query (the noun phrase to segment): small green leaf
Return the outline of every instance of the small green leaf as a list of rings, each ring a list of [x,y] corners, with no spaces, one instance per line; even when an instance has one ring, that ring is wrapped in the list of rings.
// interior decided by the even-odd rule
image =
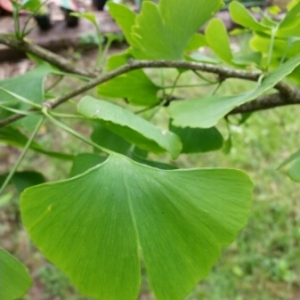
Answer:
[[[39,0],[31,0],[27,1],[22,1],[25,2],[22,6],[22,7],[23,10],[27,10],[31,12],[37,12],[37,9],[38,11],[40,7],[41,9],[41,1]]]
[[[300,159],[297,159],[292,165],[289,170],[288,173],[288,175],[293,181],[300,182]]]
[[[28,271],[24,265],[20,263],[17,259],[7,252],[4,249],[0,248],[0,300],[13,300],[21,298],[27,291],[31,286],[33,282],[29,275]]]
[[[126,6],[122,4],[118,4],[111,2],[108,3],[109,12],[112,17],[120,27],[128,43],[131,44],[133,43],[133,38],[131,32],[131,30],[134,24],[136,16],[136,14]]]
[[[141,278],[139,259],[143,257],[151,286],[158,300],[182,300],[201,279],[205,277],[220,255],[220,249],[230,244],[238,233],[246,224],[250,209],[252,194],[252,184],[247,175],[239,170],[213,169],[175,170],[165,171],[139,164],[123,156],[116,154],[111,156],[103,163],[76,177],[55,183],[41,185],[28,189],[22,194],[21,209],[23,222],[35,244],[49,260],[56,264],[64,271],[83,294],[97,299],[114,300],[137,300]]]
[[[246,28],[248,28],[254,31],[270,32],[270,28],[261,23],[258,22],[250,13],[245,7],[245,6],[237,1],[232,1],[229,6],[229,10],[232,20],[236,23]]]
[[[104,126],[111,131],[120,136],[127,141],[136,145],[140,148],[151,151],[155,153],[161,153],[167,151],[175,158],[180,154],[181,148],[181,143],[179,137],[170,132],[160,130],[160,129],[144,119],[136,115],[131,112],[111,103],[102,100],[98,100],[89,96],[85,96],[78,104],[78,111],[86,117],[97,120]]]
[[[231,51],[229,38],[227,32],[227,30],[222,20],[215,18],[210,21],[205,30],[205,35],[208,46],[223,60],[228,63],[231,63],[233,56]]]
[[[91,153],[82,153],[74,157],[73,164],[70,173],[69,177],[73,177],[85,172],[89,169],[94,167],[95,166],[104,162],[107,158],[107,157]]]
[[[182,153],[191,153],[206,152],[216,150],[222,148],[223,142],[223,138],[219,131],[214,127],[206,129],[192,128],[187,127],[183,128],[178,127],[171,125],[170,130],[179,136],[183,145]]]
[[[95,27],[97,29],[98,29],[98,25],[97,20],[94,14],[93,13],[85,12],[73,12],[72,15],[77,17],[85,19],[92,23]]]
[[[282,168],[291,162],[299,158],[300,158],[300,149],[291,155],[281,163],[277,169],[281,169]]]
[[[248,92],[242,94],[230,96],[218,96],[218,95],[182,101],[178,101],[172,102],[168,109],[170,115],[173,120],[173,125],[181,127],[193,127],[208,128],[216,125],[219,120],[225,116],[236,107],[242,104],[253,100],[271,88],[288,75],[300,64],[300,54],[284,63],[279,67],[268,74],[257,84],[256,88]]]
[[[112,98],[123,98],[127,99],[130,103],[134,105],[151,106],[158,103],[159,101],[157,94],[160,88],[152,82],[143,70],[136,70],[121,75],[98,86],[98,93],[100,96],[104,96]],[[109,58],[107,67],[109,71],[127,63],[128,60],[131,56],[126,52],[120,54],[114,55]]]
[[[184,50],[188,45],[193,36],[205,23],[212,16],[222,7],[222,1],[218,0],[206,0],[202,1],[196,0],[183,1],[173,0],[161,0],[158,5],[148,1],[143,2],[141,14],[136,17],[135,24],[132,29],[132,34],[134,41],[131,43],[133,56],[140,59],[168,59],[179,60],[183,58]]]

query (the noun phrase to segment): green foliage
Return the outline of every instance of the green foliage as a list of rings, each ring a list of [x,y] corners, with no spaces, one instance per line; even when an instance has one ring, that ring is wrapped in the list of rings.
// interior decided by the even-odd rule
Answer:
[[[181,169],[175,160],[182,154],[201,153],[221,149],[228,154],[234,148],[233,129],[247,124],[250,113],[233,120],[227,115],[235,108],[264,96],[275,88],[287,94],[295,87],[281,83],[288,77],[298,84],[300,65],[299,17],[300,5],[294,3],[281,21],[276,21],[266,12],[258,22],[239,2],[232,2],[229,7],[233,20],[252,33],[249,52],[238,57],[231,48],[230,39],[222,20],[210,19],[224,4],[219,0],[162,0],[157,4],[145,0],[138,15],[123,5],[109,3],[109,11],[122,30],[129,46],[123,53],[115,54],[106,60],[107,51],[115,36],[108,36],[104,48],[101,34],[94,15],[87,13],[76,14],[89,20],[96,28],[98,39],[98,60],[95,65],[103,70],[103,76],[91,79],[80,77],[76,80],[90,81],[82,88],[65,97],[45,90],[44,81],[49,74],[57,74],[59,79],[73,74],[66,74],[43,62],[33,70],[15,78],[0,81],[0,117],[4,119],[18,113],[25,116],[22,120],[0,127],[0,142],[23,148],[23,152],[9,173],[2,174],[0,191],[12,181],[21,193],[21,213],[23,223],[34,243],[46,257],[63,271],[83,294],[98,299],[137,299],[142,279],[141,270],[143,265],[150,285],[157,299],[183,299],[199,281],[206,276],[220,255],[221,249],[233,242],[239,231],[246,225],[251,208],[252,184],[248,176],[242,171],[220,168],[215,159],[211,169],[203,168]],[[31,171],[17,172],[17,168],[28,149],[52,157],[73,161],[68,179],[46,183],[43,174]],[[68,154],[50,151],[34,139],[44,119],[93,148]],[[282,166],[291,163],[288,174],[294,181],[300,181],[299,151],[284,162]],[[15,295],[4,294],[3,299],[13,299],[24,294],[32,281],[20,273],[14,278],[23,277],[16,284]],[[285,260],[271,260],[267,263],[274,266],[274,277],[289,280],[288,266]],[[247,86],[241,91],[228,93],[231,77],[254,81],[253,88]],[[98,97],[86,95],[76,104],[66,101],[96,86]],[[88,126],[89,139],[75,126],[68,127],[76,118]],[[188,71],[189,67],[174,67],[179,61],[200,61],[204,64],[189,64],[194,73]],[[149,60],[150,70],[140,68],[132,62],[138,59]],[[63,114],[52,109],[63,103],[75,114]],[[4,268],[3,277],[7,283],[12,276],[10,268]],[[235,264],[233,271],[239,278],[246,271]],[[154,61],[167,60],[162,66],[174,69],[170,72],[158,65],[151,65]],[[2,249],[0,260],[14,260]],[[16,38],[23,39],[25,31],[16,28]],[[26,7],[31,10],[39,9],[33,0]],[[209,20],[203,35],[196,31]],[[181,83],[187,73],[191,82]],[[233,69],[220,68],[221,61]],[[216,75],[204,75],[205,68]],[[222,133],[228,130],[225,142]],[[250,71],[255,68],[256,78]],[[15,264],[14,272],[21,268]],[[221,126],[224,118],[227,126]]]
[[[98,298],[113,299],[137,299],[140,281],[139,250],[145,262],[150,283],[158,299],[182,299],[199,279],[206,276],[211,266],[219,256],[220,248],[232,242],[236,233],[244,226],[249,212],[251,201],[251,183],[248,177],[240,171],[228,170],[186,170],[164,171],[140,165],[122,156],[114,154],[104,163],[73,179],[27,189],[22,196],[22,208],[23,221],[35,243],[47,257],[67,273],[75,284],[84,294]],[[181,186],[189,187],[189,195]]]
[[[24,265],[23,265],[14,257],[4,250],[5,249],[0,248],[0,287],[1,285],[0,294],[0,300],[13,300],[21,297],[25,294],[32,284],[32,280],[29,275],[27,270]]]

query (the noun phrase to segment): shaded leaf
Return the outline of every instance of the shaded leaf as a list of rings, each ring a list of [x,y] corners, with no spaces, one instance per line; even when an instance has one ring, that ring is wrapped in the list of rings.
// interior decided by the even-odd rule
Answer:
[[[41,185],[28,189],[22,194],[21,207],[23,222],[34,242],[44,255],[64,271],[83,294],[100,299],[113,300],[111,299],[133,300],[137,299],[141,280],[139,256],[140,250],[145,263],[150,284],[158,300],[182,300],[199,280],[205,277],[220,255],[220,248],[230,244],[247,221],[251,204],[252,183],[246,174],[237,170],[215,169],[204,169],[164,171],[139,164],[123,156],[116,154],[109,157],[105,162],[74,178],[54,183]]]
[[[21,298],[25,294],[32,284],[32,280],[29,275],[28,271],[24,265],[19,262],[16,258],[4,250],[5,249],[0,248],[0,292],[0,300],[13,300]]]
[[[172,0],[161,0],[158,5],[148,1],[143,2],[141,14],[136,17],[135,24],[132,29],[132,34],[134,41],[131,45],[133,49],[132,52],[135,57],[141,59],[169,59],[178,60],[183,58],[184,51],[193,36],[205,23],[213,15],[222,7],[222,1],[216,0],[207,0],[203,1],[195,0],[184,1]]]
[[[97,123],[93,125],[94,129],[91,135],[92,142],[93,141],[98,144],[105,148],[109,149],[115,152],[122,154],[126,154],[130,148],[131,144],[118,135],[109,130],[104,126],[98,123]],[[95,147],[95,151],[100,151],[96,149]]]
[[[161,130],[149,122],[127,110],[106,101],[96,99],[86,95],[78,104],[78,112],[88,118],[98,120],[101,124],[111,131],[120,136],[127,141],[136,145],[140,148],[156,153],[160,153],[168,151],[174,159],[180,154],[181,148],[181,143],[179,138],[174,134],[170,132]]]
[[[151,106],[159,102],[159,97],[158,99],[157,94],[160,88],[152,82],[143,70],[134,70],[121,75],[98,86],[98,95],[114,98],[124,98],[128,100],[131,104],[136,105]],[[128,59],[132,56],[126,52],[111,56],[108,61],[108,70],[114,69],[127,63]]]
[[[206,152],[216,150],[222,148],[223,142],[223,138],[219,131],[214,127],[205,129],[195,128],[190,128],[188,127],[182,128],[171,125],[170,130],[180,137],[183,147],[182,153],[191,153]]]
[[[256,88],[248,92],[242,94],[230,96],[218,96],[218,95],[182,101],[176,101],[172,102],[168,109],[170,115],[173,120],[173,125],[181,127],[197,127],[208,128],[216,125],[218,121],[236,107],[242,104],[253,100],[271,88],[288,75],[300,64],[300,55],[298,55],[283,64],[279,67],[268,74],[257,84]]]
[[[89,169],[94,167],[95,166],[104,162],[107,158],[107,157],[91,153],[82,153],[74,157],[73,164],[70,173],[69,177],[73,177],[85,172]]]

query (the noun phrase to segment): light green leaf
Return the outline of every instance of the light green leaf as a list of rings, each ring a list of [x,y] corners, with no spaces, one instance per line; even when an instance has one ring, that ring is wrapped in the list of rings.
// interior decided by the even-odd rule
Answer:
[[[13,300],[21,298],[25,294],[32,284],[32,280],[29,275],[28,271],[17,259],[7,252],[4,249],[0,248],[0,300]]]
[[[77,177],[54,183],[41,185],[28,189],[22,194],[21,207],[23,222],[35,244],[49,260],[56,264],[64,271],[83,294],[97,299],[114,300],[137,300],[141,278],[140,271],[140,256],[144,260],[150,284],[158,300],[182,300],[201,279],[205,277],[220,255],[220,249],[230,244],[238,233],[246,224],[250,209],[252,194],[252,184],[247,175],[241,171],[224,169],[204,169],[164,171],[139,164],[123,156],[116,154],[111,156],[102,164]]]
[[[95,27],[97,29],[98,29],[98,25],[97,20],[94,14],[93,13],[85,12],[74,12],[73,11],[72,16],[76,16],[76,17],[85,19],[92,23]]]
[[[111,131],[120,136],[127,141],[136,145],[140,148],[151,151],[155,153],[160,153],[168,151],[174,159],[180,154],[181,148],[181,143],[179,137],[170,132],[161,130],[149,122],[127,110],[106,101],[96,99],[86,95],[78,104],[78,112],[88,118],[98,120],[101,124]]]
[[[122,4],[118,4],[111,2],[108,3],[109,12],[112,17],[120,27],[128,43],[131,44],[133,43],[133,39],[132,37],[131,30],[134,24],[136,16],[136,14],[126,6]]]
[[[41,1],[39,0],[31,0],[27,1],[23,1],[24,4],[22,6],[22,10],[27,10],[31,12],[35,12],[36,13],[39,8],[40,10],[41,6]]]
[[[205,35],[208,46],[223,60],[228,63],[231,63],[233,57],[230,46],[230,42],[228,37],[227,30],[222,20],[216,18],[211,20],[205,30]]]
[[[126,154],[130,148],[131,144],[118,135],[109,130],[104,126],[98,123],[97,123],[92,126],[94,127],[93,131],[91,135],[91,140],[96,143],[103,147],[111,150],[118,153],[122,154]],[[95,149],[96,152],[100,150]]]
[[[124,98],[128,100],[131,104],[136,105],[151,106],[158,103],[159,101],[157,94],[160,88],[152,82],[143,70],[135,70],[121,75],[98,86],[98,95],[114,98]],[[131,56],[126,52],[111,56],[108,61],[108,70],[114,69],[127,63],[128,60]]]
[[[181,127],[192,127],[209,128],[216,125],[218,121],[236,107],[242,104],[253,100],[271,88],[288,75],[300,64],[300,54],[285,63],[265,76],[258,84],[256,88],[246,93],[232,96],[218,96],[218,95],[188,100],[172,102],[168,109],[170,115],[173,120],[173,125]]]
[[[182,153],[191,153],[206,152],[216,150],[222,148],[223,142],[223,138],[219,131],[214,127],[205,129],[195,128],[190,128],[188,127],[182,128],[171,125],[170,130],[179,136],[183,145]]]
[[[293,181],[300,182],[300,159],[297,159],[292,165],[289,170],[288,173],[289,176]]]
[[[134,41],[131,45],[134,57],[141,59],[169,59],[178,60],[183,59],[183,53],[189,42],[195,33],[221,8],[223,4],[221,0],[205,0],[201,1],[197,0],[182,1],[176,0],[161,0],[158,5],[148,1],[143,2],[141,14],[136,17],[136,22],[132,29],[132,34]]]
[[[74,157],[73,164],[70,173],[70,177],[73,177],[85,172],[89,169],[95,166],[104,162],[107,158],[107,157],[91,153],[82,153]]]
[[[237,1],[234,1],[229,4],[229,10],[232,20],[236,23],[246,28],[248,28],[254,31],[270,32],[270,28],[261,23],[258,22],[250,13],[245,7],[245,6]]]

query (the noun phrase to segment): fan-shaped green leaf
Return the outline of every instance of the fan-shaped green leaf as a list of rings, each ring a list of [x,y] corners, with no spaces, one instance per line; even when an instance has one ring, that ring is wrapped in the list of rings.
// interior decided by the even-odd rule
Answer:
[[[216,150],[222,148],[223,144],[223,138],[219,131],[214,127],[205,129],[195,128],[190,128],[188,127],[182,128],[171,125],[170,130],[179,136],[183,145],[182,153],[191,153],[206,152]]]
[[[57,265],[67,274],[82,293],[98,299],[113,300],[137,300],[140,282],[140,269],[139,256],[143,257],[151,286],[157,298],[162,300],[182,300],[199,280],[205,277],[220,255],[220,249],[232,242],[236,235],[246,223],[250,208],[252,185],[247,175],[241,171],[221,169],[179,170],[166,171],[144,166],[118,154],[114,154],[103,163],[76,177],[59,182],[41,185],[28,189],[22,194],[21,207],[23,222],[34,242],[47,258]]]
[[[231,96],[210,96],[208,97],[189,100],[172,102],[168,109],[169,113],[173,120],[173,125],[181,127],[197,127],[208,128],[216,125],[218,121],[231,111],[231,110],[240,105],[255,99],[262,94],[273,87],[293,71],[300,63],[300,54],[280,66],[265,76],[257,85],[255,89],[243,94]]]
[[[4,249],[0,248],[0,300],[13,300],[21,298],[25,294],[32,284],[32,279],[31,279],[27,270],[24,265],[21,264],[17,259],[7,252]]]
[[[174,159],[180,154],[182,146],[179,137],[172,133],[167,131],[163,131],[144,119],[121,107],[105,101],[86,96],[78,103],[78,111],[86,117],[97,120],[104,126],[111,131],[120,136],[127,141],[136,145],[140,148],[151,151],[155,153],[160,153],[168,151]]]
[[[145,59],[171,59],[178,60],[183,58],[184,51],[192,37],[208,19],[212,17],[222,6],[222,1],[218,0],[206,0],[202,1],[196,0],[183,1],[175,0],[161,0],[158,5],[146,0],[143,4],[141,14],[136,17],[135,24],[132,29],[132,33],[134,41],[131,45],[133,48],[132,53],[136,58]]]
[[[223,60],[228,63],[232,62],[233,57],[230,46],[230,42],[228,37],[227,30],[222,20],[216,18],[211,20],[205,30],[205,35],[208,46]]]

